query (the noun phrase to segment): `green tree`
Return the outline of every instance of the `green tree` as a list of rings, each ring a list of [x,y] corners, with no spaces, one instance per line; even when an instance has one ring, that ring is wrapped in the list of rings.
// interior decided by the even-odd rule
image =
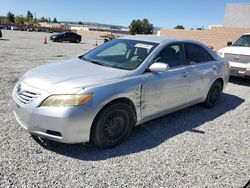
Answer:
[[[204,26],[200,27],[195,30],[204,30]]]
[[[40,20],[42,22],[46,22],[46,21],[45,17],[41,17]]]
[[[57,19],[55,17],[53,20],[53,23],[57,23]]]
[[[26,18],[28,20],[26,21],[33,20],[33,15],[28,9],[27,14]]]
[[[14,19],[15,23],[18,24],[24,24],[25,20],[26,19],[22,16],[16,16]]]
[[[8,22],[14,23],[15,22],[14,17],[15,19],[15,15],[13,13],[9,12],[7,14],[7,18]]]
[[[151,24],[145,17],[143,20],[137,19],[138,20],[133,20],[129,26],[129,30],[130,34],[134,34],[132,35],[139,34],[152,34],[153,32],[153,24]]]
[[[185,29],[183,25],[178,25],[173,28],[175,29]]]
[[[133,20],[130,25],[129,28],[129,30],[130,34],[134,34],[132,35],[137,34],[141,34],[142,33],[141,20],[137,19],[139,20]]]
[[[153,24],[149,23],[148,19],[144,18],[142,21],[142,34],[152,34],[153,32],[153,28],[154,30]]]
[[[9,21],[8,21],[7,17],[3,16],[0,16],[0,23],[3,24],[8,24]]]

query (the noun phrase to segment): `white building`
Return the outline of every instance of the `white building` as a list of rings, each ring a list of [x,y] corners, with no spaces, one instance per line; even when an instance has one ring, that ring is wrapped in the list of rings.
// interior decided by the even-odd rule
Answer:
[[[229,27],[243,27],[241,28],[247,27],[245,28],[250,28],[250,3],[244,3],[240,4],[227,4],[226,6],[224,20],[224,26]]]

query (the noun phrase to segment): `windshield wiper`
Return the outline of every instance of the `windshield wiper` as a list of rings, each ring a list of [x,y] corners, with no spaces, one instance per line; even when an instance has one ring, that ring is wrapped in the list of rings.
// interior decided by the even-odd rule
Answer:
[[[232,46],[244,47],[246,46],[241,44],[240,44],[236,44]]]
[[[116,68],[120,69],[127,70],[126,68],[120,67],[113,65],[111,65],[107,64],[92,60],[87,59],[84,57],[80,58],[85,61],[87,61],[91,63],[103,66],[107,67]]]
[[[108,67],[112,67],[112,65],[110,65],[96,61],[89,60],[90,63],[91,61],[91,63],[103,66]]]

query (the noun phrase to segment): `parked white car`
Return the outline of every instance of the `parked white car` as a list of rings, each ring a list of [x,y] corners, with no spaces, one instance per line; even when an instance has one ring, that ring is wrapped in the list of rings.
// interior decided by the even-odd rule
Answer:
[[[250,33],[242,35],[233,45],[231,41],[226,44],[229,46],[218,51],[218,55],[219,55],[230,63],[230,75],[233,76],[241,77],[250,78]]]

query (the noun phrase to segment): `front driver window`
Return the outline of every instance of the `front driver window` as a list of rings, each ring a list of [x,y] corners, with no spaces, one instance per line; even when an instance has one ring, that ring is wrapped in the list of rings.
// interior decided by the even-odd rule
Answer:
[[[183,50],[182,45],[178,44],[173,44],[175,45],[171,45],[164,48],[155,59],[154,63],[155,62],[160,62],[165,63],[169,65],[169,67],[173,67],[180,66],[184,64],[183,61]]]

